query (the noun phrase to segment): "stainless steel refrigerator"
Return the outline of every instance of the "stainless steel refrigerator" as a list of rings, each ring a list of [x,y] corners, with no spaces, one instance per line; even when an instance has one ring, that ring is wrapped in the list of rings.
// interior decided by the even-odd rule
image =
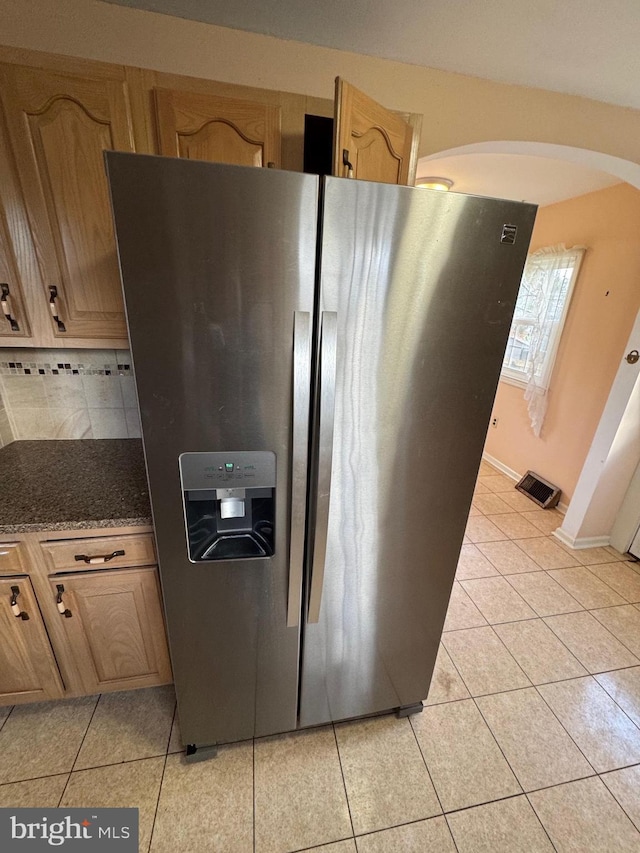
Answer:
[[[533,205],[307,174],[108,152],[107,159],[182,737],[190,752],[216,744],[391,710],[417,712],[428,692],[535,213]]]

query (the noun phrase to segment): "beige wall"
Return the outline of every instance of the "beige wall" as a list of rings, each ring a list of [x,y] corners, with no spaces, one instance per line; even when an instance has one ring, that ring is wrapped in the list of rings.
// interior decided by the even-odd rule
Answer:
[[[335,75],[341,75],[390,107],[425,115],[420,156],[475,142],[499,140],[527,140],[587,148],[640,163],[640,111],[611,106],[581,98],[483,80],[390,61],[251,34],[89,0],[0,0],[0,38],[3,44],[144,67],[241,84],[332,98]]]
[[[497,428],[489,428],[486,452],[520,474],[530,469],[563,488],[563,501],[571,497],[598,424],[640,305],[640,192],[623,183],[615,186],[543,208],[539,211],[532,239],[531,250],[563,242],[568,246],[581,244],[588,247],[576,285],[559,349],[549,394],[549,406],[540,439],[532,434],[522,389],[500,382],[493,415],[499,419]]]

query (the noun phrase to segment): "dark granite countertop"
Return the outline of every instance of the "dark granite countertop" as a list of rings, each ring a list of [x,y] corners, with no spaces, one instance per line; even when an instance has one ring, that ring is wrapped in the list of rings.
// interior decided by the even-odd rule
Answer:
[[[54,530],[102,528],[152,524],[142,446],[140,439],[15,441],[0,450],[0,534]]]

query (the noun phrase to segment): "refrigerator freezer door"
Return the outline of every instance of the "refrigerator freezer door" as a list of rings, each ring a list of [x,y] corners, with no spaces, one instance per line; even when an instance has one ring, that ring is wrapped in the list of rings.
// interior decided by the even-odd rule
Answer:
[[[318,467],[312,494],[324,495],[320,483],[331,480],[328,516],[316,513],[314,540],[326,548],[322,584],[313,558],[303,643],[300,725],[307,726],[415,704],[426,697],[433,669],[535,213],[533,206],[474,197],[328,178],[325,185],[319,312],[337,312],[337,344],[332,454],[316,446],[314,456]],[[504,242],[504,225],[516,226],[515,242]]]
[[[298,691],[299,622],[292,607],[287,628],[289,598],[295,600],[299,580],[289,590],[290,524],[293,434],[307,436],[304,399],[308,399],[310,360],[309,330],[314,300],[318,181],[314,176],[109,152],[108,167],[137,386],[183,743],[204,745],[295,729]],[[246,487],[245,513],[250,513],[251,475],[232,483],[242,451],[271,451],[276,456],[274,556],[193,562],[188,557],[178,459],[183,452],[231,452],[228,462],[215,467],[230,477],[229,487]],[[305,450],[295,450],[295,482],[305,478]],[[217,514],[220,527],[242,528],[243,516]],[[300,522],[297,518],[293,556],[301,561]],[[219,494],[211,489],[211,518]],[[206,528],[208,512],[198,511]],[[294,381],[298,413],[294,420]],[[297,349],[294,365],[294,324]],[[207,498],[196,492],[190,498]]]

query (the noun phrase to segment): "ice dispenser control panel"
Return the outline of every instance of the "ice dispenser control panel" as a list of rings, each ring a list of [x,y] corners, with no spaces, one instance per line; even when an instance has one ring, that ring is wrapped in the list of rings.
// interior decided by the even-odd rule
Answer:
[[[275,549],[275,507],[276,457],[272,451],[244,451],[240,452],[192,452],[180,454],[179,461],[189,557],[192,562],[247,559],[273,556]]]

